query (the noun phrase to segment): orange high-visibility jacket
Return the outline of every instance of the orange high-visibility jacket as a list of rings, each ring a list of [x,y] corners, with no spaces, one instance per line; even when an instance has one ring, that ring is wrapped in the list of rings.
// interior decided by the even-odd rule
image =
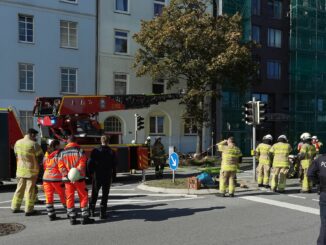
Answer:
[[[79,171],[81,176],[84,177],[86,176],[86,166],[87,158],[85,152],[81,149],[79,145],[75,143],[68,143],[62,152],[60,153],[59,158],[58,166],[61,173],[62,173],[63,177],[67,176],[70,169],[73,168],[77,168]]]
[[[46,153],[46,154],[43,160],[43,169],[44,167],[43,181],[57,182],[61,182],[62,180],[62,175],[60,172],[58,167],[59,157],[60,150],[56,150],[58,151],[55,151],[50,154]]]

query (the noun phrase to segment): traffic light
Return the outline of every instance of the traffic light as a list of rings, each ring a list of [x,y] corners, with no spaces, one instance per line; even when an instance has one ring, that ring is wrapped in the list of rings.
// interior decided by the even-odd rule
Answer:
[[[137,118],[137,129],[138,131],[144,128],[144,118],[138,115]]]
[[[242,113],[244,116],[243,120],[246,124],[251,125],[256,123],[255,116],[255,104],[257,104],[253,101],[249,101],[243,106],[244,112]]]
[[[257,124],[261,124],[262,122],[266,121],[267,117],[266,119],[266,112],[267,104],[261,101],[257,101],[256,104],[257,108],[256,112],[257,114],[256,121],[257,119]]]

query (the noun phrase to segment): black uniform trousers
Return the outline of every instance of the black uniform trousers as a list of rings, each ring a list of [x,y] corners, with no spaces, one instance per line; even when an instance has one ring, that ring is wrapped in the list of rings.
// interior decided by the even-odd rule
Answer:
[[[109,194],[111,182],[111,177],[104,180],[93,178],[92,183],[92,192],[91,197],[90,204],[95,206],[98,198],[98,194],[100,189],[102,188],[102,196],[100,206],[103,207],[107,207],[108,196]]]
[[[317,241],[317,245],[326,245],[326,192],[324,191],[322,191],[320,195],[320,200],[319,205],[320,203],[320,214],[321,224],[319,237]]]

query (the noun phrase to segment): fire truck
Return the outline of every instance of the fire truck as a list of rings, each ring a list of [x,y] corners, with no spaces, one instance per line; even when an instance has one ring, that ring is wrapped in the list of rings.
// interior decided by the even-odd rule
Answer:
[[[13,110],[9,108],[0,108],[0,154],[1,158],[0,165],[0,180],[4,180],[14,178],[16,173],[16,160],[14,152],[14,145],[17,140],[23,138],[23,134]]]
[[[164,101],[174,99],[180,99],[181,95],[177,94],[147,95],[135,95],[115,95],[93,96],[73,96],[51,97],[37,97],[33,112],[39,126],[43,145],[50,139],[57,139],[64,143],[69,135],[74,135],[81,146],[88,156],[92,149],[100,144],[100,136],[104,133],[102,128],[97,120],[98,113],[108,111],[135,109],[145,108]],[[149,149],[148,145],[142,144],[112,144],[111,147],[116,152],[117,160],[117,172],[127,172],[133,169],[140,170],[144,170],[148,168],[150,163],[149,154]]]

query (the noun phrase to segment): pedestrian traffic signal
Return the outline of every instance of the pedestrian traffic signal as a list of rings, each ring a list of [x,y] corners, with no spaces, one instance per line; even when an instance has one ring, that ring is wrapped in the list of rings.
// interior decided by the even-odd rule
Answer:
[[[255,124],[255,102],[253,101],[249,101],[243,106],[244,112],[242,113],[244,116],[243,120],[246,124],[250,125]]]
[[[257,115],[257,124],[261,124],[262,122],[266,121],[267,117],[266,119],[266,112],[267,104],[261,101],[257,101],[256,103],[257,111],[256,109]]]
[[[137,118],[137,129],[138,131],[144,128],[144,118],[138,115]]]

